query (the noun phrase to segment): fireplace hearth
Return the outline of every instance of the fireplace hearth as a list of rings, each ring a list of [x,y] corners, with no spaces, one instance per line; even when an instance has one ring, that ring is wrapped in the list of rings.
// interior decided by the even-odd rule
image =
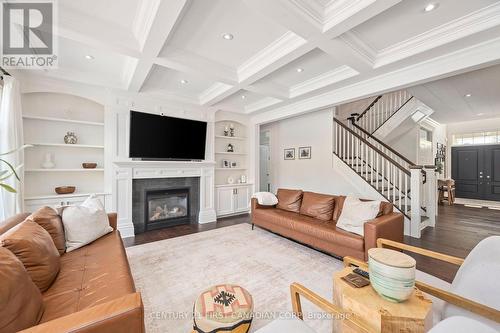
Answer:
[[[132,214],[135,233],[138,234],[150,230],[154,230],[182,224],[197,223],[199,211],[199,192],[200,182],[199,177],[178,177],[174,178],[134,179],[132,184],[133,190],[133,201]]]

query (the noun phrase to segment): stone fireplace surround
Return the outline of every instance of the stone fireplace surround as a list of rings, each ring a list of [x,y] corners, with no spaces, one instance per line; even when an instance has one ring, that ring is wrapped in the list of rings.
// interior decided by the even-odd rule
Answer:
[[[178,178],[199,178],[199,195],[197,200],[199,209],[197,222],[201,224],[216,221],[214,194],[215,187],[214,182],[214,167],[215,163],[206,161],[198,162],[170,161],[145,161],[125,160],[125,161],[113,161],[114,168],[112,176],[112,209],[118,213],[118,227],[122,237],[132,237],[135,233],[133,210],[133,181],[139,179],[152,179],[156,180]]]
[[[146,220],[145,216],[146,196],[146,191],[166,190],[185,189],[189,189],[189,215],[191,220],[190,223],[198,223],[199,201],[199,191],[200,177],[180,177],[178,178],[157,178],[133,179],[132,190],[132,215],[135,235],[136,234],[146,231]]]

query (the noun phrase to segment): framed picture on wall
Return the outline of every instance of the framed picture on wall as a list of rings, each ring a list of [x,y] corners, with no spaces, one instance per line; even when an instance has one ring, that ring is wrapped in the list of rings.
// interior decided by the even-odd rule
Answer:
[[[295,160],[295,148],[287,148],[289,149],[284,149],[284,159],[287,160]]]
[[[298,151],[299,157],[299,159],[311,159],[311,148],[310,146],[308,147],[299,147]]]

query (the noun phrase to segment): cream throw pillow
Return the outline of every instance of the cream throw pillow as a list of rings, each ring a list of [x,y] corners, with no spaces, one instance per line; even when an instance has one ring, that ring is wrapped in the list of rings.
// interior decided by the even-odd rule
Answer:
[[[259,205],[272,206],[277,204],[278,200],[276,196],[272,193],[268,192],[257,192],[252,195],[252,198],[256,198]]]
[[[60,213],[64,227],[66,244],[66,252],[70,252],[88,244],[108,233],[113,231],[113,229],[109,224],[108,217],[100,200],[93,195],[92,195],[80,205],[76,205],[60,207],[59,210],[63,210]]]
[[[337,222],[336,227],[359,235],[364,236],[364,223],[375,218],[379,214],[381,201],[362,201],[356,198],[350,197],[346,197],[342,210],[342,212]]]

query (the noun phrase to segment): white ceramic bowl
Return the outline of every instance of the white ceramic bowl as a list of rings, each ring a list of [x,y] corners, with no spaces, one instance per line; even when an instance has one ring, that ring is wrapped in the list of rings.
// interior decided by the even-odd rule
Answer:
[[[382,262],[374,258],[369,252],[368,260],[370,279],[371,285],[378,294],[385,299],[392,302],[402,302],[410,298],[414,290],[415,280],[415,267],[413,259],[405,261],[404,254],[400,253],[397,254],[388,252],[387,258],[391,259],[392,258],[403,259],[399,262],[403,262],[410,263],[398,268],[397,264],[392,264],[390,260],[386,260],[389,262]],[[380,254],[381,249],[377,249],[377,258],[385,257]],[[394,251],[392,250],[383,249],[387,251]]]

